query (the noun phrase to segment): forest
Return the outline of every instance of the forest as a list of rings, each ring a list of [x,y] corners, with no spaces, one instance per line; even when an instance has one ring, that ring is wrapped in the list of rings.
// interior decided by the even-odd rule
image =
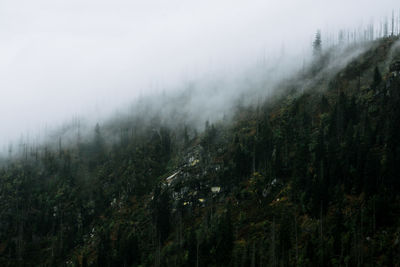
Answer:
[[[20,153],[2,159],[0,171],[0,266],[7,266],[252,266],[398,266],[400,261],[400,81],[400,38],[388,23],[381,32],[382,36],[373,37],[373,29],[352,44],[350,32],[339,43],[346,42],[345,48],[324,48],[321,33],[317,32],[313,45],[314,54],[312,62],[293,77],[288,77],[278,85],[280,92],[249,105],[238,101],[231,113],[220,120],[202,122],[201,129],[183,119],[172,124],[160,114],[145,118],[140,115],[115,119],[103,124],[96,124],[87,136],[78,134],[70,143],[60,137],[53,140],[51,145],[22,144]]]

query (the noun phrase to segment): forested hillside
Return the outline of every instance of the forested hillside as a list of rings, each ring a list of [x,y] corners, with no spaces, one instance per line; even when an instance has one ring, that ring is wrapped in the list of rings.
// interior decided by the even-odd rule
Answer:
[[[400,259],[400,67],[400,47],[397,36],[374,40],[364,53],[332,67],[338,55],[329,50],[316,56],[312,64],[295,77],[289,77],[281,84],[280,93],[260,103],[249,106],[238,104],[229,119],[205,123],[202,132],[182,122],[170,125],[157,116],[145,121],[139,119],[96,126],[89,141],[79,139],[73,144],[44,147],[38,150],[27,147],[19,157],[5,161],[0,171],[0,266],[398,266]]]

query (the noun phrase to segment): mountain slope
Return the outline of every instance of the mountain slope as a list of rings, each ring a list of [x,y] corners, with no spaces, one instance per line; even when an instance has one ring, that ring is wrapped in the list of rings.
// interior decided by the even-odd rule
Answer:
[[[231,121],[222,121],[214,124],[206,123],[204,132],[198,134],[195,129],[183,124],[171,127],[155,117],[150,123],[136,122],[131,129],[120,128],[118,142],[109,143],[102,127],[96,127],[93,140],[75,145],[40,151],[26,151],[25,157],[9,162],[0,172],[0,262],[2,266],[275,266],[335,266],[339,265],[394,266],[399,263],[400,213],[399,189],[400,147],[400,70],[393,63],[400,55],[397,39],[393,37],[377,41],[365,52],[332,66],[333,59],[328,52],[315,61],[313,66],[295,78],[282,84],[282,93],[258,106],[238,106]]]

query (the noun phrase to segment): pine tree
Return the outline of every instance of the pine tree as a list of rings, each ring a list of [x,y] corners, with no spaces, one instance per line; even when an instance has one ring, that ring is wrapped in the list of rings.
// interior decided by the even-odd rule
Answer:
[[[197,254],[197,241],[195,232],[193,228],[190,229],[189,235],[187,239],[187,243],[186,246],[188,250],[188,253],[187,266],[196,266]]]
[[[315,39],[313,43],[313,52],[314,56],[319,56],[321,54],[322,48],[321,31],[319,30],[317,30],[315,37]]]
[[[216,255],[218,266],[228,266],[231,260],[233,245],[234,238],[233,237],[233,228],[231,218],[231,204],[228,204],[227,210],[223,217],[219,222],[218,227],[217,237],[216,244]]]
[[[373,85],[374,87],[378,86],[381,82],[382,81],[382,77],[380,72],[377,66],[376,66],[374,70]]]
[[[154,194],[154,212],[153,217],[155,221],[157,232],[158,237],[161,243],[161,244],[165,241],[168,236],[171,227],[170,222],[170,207],[169,203],[170,201],[170,197],[168,191],[163,190],[159,187],[157,187]]]

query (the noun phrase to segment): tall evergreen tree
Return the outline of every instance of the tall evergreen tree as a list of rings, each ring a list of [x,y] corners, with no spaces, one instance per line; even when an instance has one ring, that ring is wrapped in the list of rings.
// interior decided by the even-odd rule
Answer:
[[[322,46],[321,31],[319,30],[317,30],[315,37],[315,39],[313,43],[313,52],[314,56],[320,56],[322,51]]]
[[[381,73],[380,72],[377,66],[376,66],[374,70],[373,82],[373,86],[375,87],[379,85],[381,83],[382,79]]]

